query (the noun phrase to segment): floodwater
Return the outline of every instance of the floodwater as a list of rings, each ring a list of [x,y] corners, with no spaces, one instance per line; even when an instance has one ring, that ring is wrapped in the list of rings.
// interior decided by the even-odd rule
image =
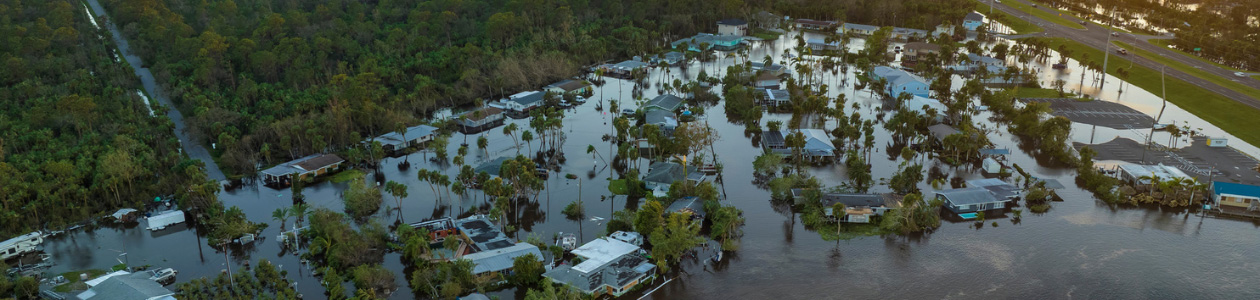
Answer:
[[[753,137],[743,133],[743,125],[729,123],[720,104],[706,109],[697,122],[706,122],[722,135],[715,146],[725,169],[720,187],[726,203],[742,209],[746,220],[741,248],[715,267],[689,262],[681,267],[687,272],[646,297],[650,299],[971,298],[1260,298],[1260,273],[1254,257],[1260,256],[1258,222],[1206,217],[1184,211],[1155,208],[1110,207],[1075,185],[1073,170],[1039,164],[1037,159],[1019,151],[1015,137],[995,126],[990,138],[998,147],[1014,150],[1008,159],[1038,177],[1057,179],[1067,187],[1057,191],[1066,201],[1054,203],[1053,209],[1043,214],[1027,213],[1019,224],[1002,215],[989,218],[1000,225],[974,229],[972,222],[944,223],[937,231],[921,237],[868,237],[845,241],[823,241],[816,233],[806,230],[798,216],[771,202],[769,192],[752,184],[751,162],[760,152]],[[252,221],[271,224],[253,246],[232,250],[229,257],[206,245],[194,230],[180,225],[154,234],[141,228],[110,228],[73,232],[45,243],[45,248],[57,264],[50,272],[112,267],[120,258],[132,264],[179,269],[179,282],[216,274],[228,266],[239,271],[243,262],[266,259],[279,264],[307,297],[322,298],[323,289],[297,257],[280,249],[275,237],[280,230],[278,222],[270,219],[271,210],[291,205],[290,191],[249,183],[219,195],[226,204],[242,207]],[[616,173],[586,148],[591,144],[607,158],[611,147],[600,138],[611,131],[611,116],[595,109],[598,103],[621,98],[623,106],[631,107],[632,85],[610,78],[587,103],[565,113],[566,163],[547,180],[547,187],[536,203],[524,204],[511,220],[520,228],[515,237],[537,235],[548,241],[557,232],[579,232],[585,242],[603,233],[602,221],[570,221],[558,213],[567,203],[585,200],[588,215],[608,218],[612,211],[636,207],[640,201],[610,196],[605,179]],[[483,201],[470,195],[455,203],[437,202],[428,186],[414,178],[418,168],[436,169],[455,174],[455,166],[439,166],[425,159],[431,153],[419,152],[404,158],[385,158],[382,169],[386,178],[410,186],[400,217],[409,222],[466,212]],[[469,136],[469,166],[518,152],[512,140],[498,128]],[[850,73],[823,76],[833,94],[846,93],[850,102],[861,103],[862,117],[873,120],[882,103],[865,90],[854,91],[851,78],[842,88],[842,77],[852,78]],[[1158,109],[1158,97],[1133,87],[1118,95],[1111,84],[1095,92],[1106,101],[1117,101],[1147,113]],[[692,64],[687,70],[653,71],[644,99],[661,93],[654,84],[660,76],[695,78],[702,68],[713,74],[738,60],[725,57],[718,61]],[[309,205],[341,210],[340,194],[346,184],[323,182],[304,189]],[[879,125],[873,157],[875,179],[891,177],[898,163],[887,155],[888,134]],[[752,48],[749,55],[756,62],[771,53],[777,63],[795,41],[788,36]],[[829,186],[845,182],[843,166],[810,167],[809,171]],[[400,289],[391,299],[412,299],[397,255],[386,255],[384,265],[397,273]],[[980,178],[976,166],[953,168],[928,160],[928,169],[936,169],[950,177]],[[1170,104],[1165,119],[1191,122],[1213,135],[1220,131]],[[1138,132],[1098,129],[1094,137],[1097,143]],[[1089,141],[1089,126],[1076,124],[1072,139]],[[490,147],[483,152],[474,145],[478,135],[489,137]],[[454,133],[448,153],[453,153],[466,136]],[[520,293],[510,290],[491,293],[505,299],[518,298]],[[380,212],[375,218],[388,224],[400,216]],[[767,114],[763,121],[789,119],[788,114]],[[413,165],[405,171],[395,166],[405,158]],[[540,147],[537,141],[520,147],[525,152]],[[386,194],[384,206],[393,208],[395,201]],[[528,120],[508,120],[526,129]],[[1256,147],[1246,146],[1241,150],[1256,155]],[[975,119],[985,121],[989,113],[981,111]],[[580,180],[565,179],[561,174],[576,174]],[[887,192],[887,187],[877,186],[873,192]],[[1078,74],[1050,75],[1077,78]]]

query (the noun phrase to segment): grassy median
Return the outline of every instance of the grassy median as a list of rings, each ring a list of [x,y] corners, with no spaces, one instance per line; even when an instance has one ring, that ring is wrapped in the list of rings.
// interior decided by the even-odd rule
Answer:
[[[1127,43],[1116,41],[1112,42],[1132,52],[1133,55],[1138,55],[1169,67],[1209,81],[1226,88],[1239,92],[1256,99],[1260,99],[1260,90],[1256,89],[1235,81],[1230,78],[1224,78],[1206,71],[1156,54],[1144,49],[1136,48]]]
[[[1035,17],[1064,26],[1075,29],[1086,29],[1083,25],[1074,21],[1064,18],[1062,14],[1072,15],[1070,13],[1062,12],[1058,13],[1058,14],[1039,9],[1022,2],[1012,0],[1002,3],[1003,4],[1029,14]]]
[[[1209,63],[1222,68],[1233,71],[1244,71],[1239,69],[1223,65],[1218,63],[1201,57],[1197,55],[1191,54],[1175,48],[1171,47],[1170,45],[1172,41],[1171,39],[1148,39],[1148,43],[1158,46],[1191,58],[1204,62]]]
[[[992,9],[993,15],[988,17],[994,20],[1009,27],[1017,33],[1015,34],[1025,34],[1039,32],[1043,31],[1043,29],[1035,24],[1008,14],[997,9]],[[983,13],[987,13],[990,9],[988,2],[976,1],[977,5],[976,10]]]
[[[1260,145],[1260,130],[1253,130],[1260,127],[1260,110],[1176,78],[1167,77],[1167,100],[1252,145]],[[1134,64],[1126,81],[1134,86],[1150,91],[1158,96],[1161,90],[1161,77],[1159,71]],[[1038,40],[1045,41],[1050,49],[1056,49],[1061,45],[1069,49],[1074,59],[1079,59],[1087,52],[1092,59],[1101,59],[1104,55],[1102,51],[1064,38],[1028,38],[1022,40]],[[1118,68],[1129,68],[1129,60],[1116,54],[1107,70],[1107,74],[1115,75]]]

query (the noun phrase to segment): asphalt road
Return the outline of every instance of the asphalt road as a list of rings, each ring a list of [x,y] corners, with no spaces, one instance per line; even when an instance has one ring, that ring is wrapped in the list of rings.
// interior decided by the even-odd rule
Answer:
[[[1117,47],[1108,43],[1109,29],[1086,21],[1085,30],[1069,28],[1037,17],[1000,3],[994,3],[993,8],[1036,24],[1045,30],[1040,33],[1012,36],[1014,38],[1036,36],[1068,38],[1097,49],[1108,51]],[[1119,40],[1164,57],[1208,72],[1253,88],[1260,89],[1260,81],[1250,77],[1237,77],[1232,70],[1225,69],[1149,43],[1149,39],[1166,39],[1172,37],[1121,33],[1116,37],[1110,37],[1114,40]],[[1260,109],[1260,100],[1175,69],[1169,68],[1165,71],[1167,76],[1179,79],[1217,93],[1244,104]],[[1161,69],[1164,65],[1136,55],[1126,55],[1125,58],[1133,61],[1137,64],[1156,70]],[[1077,22],[1082,20],[1074,16],[1064,14],[1063,18]],[[1057,14],[1059,11],[1039,6],[1038,9]],[[1031,4],[1032,3],[1020,0],[1004,0],[1008,1],[1018,1]],[[1253,72],[1247,75],[1258,74]]]

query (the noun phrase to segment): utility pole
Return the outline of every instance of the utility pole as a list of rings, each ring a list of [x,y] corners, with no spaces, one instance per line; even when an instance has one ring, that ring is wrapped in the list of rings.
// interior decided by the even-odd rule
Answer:
[[[1105,85],[1105,81],[1107,76],[1109,55],[1110,51],[1110,38],[1114,32],[1112,29],[1114,23],[1112,20],[1114,17],[1114,5],[1110,13],[1109,12],[1107,23],[1108,21],[1107,32],[1107,41],[1104,47],[1104,61],[1102,73],[1102,80],[1099,84],[1100,88]]]
[[[233,277],[230,265],[230,260],[228,254],[230,250],[227,247],[227,242],[226,240],[221,243],[221,244],[223,248],[225,256],[225,265],[229,276],[228,276],[230,281],[230,285],[234,287],[235,286],[234,281],[234,277]]]
[[[1165,82],[1164,73],[1166,66],[1162,66],[1161,69],[1161,81],[1163,97],[1162,96],[1163,103],[1160,112],[1157,116],[1154,123],[1147,137],[1146,145],[1143,149],[1142,162],[1145,163],[1145,160],[1147,149],[1149,149],[1153,137],[1153,133],[1157,124],[1160,120],[1165,109],[1167,104],[1166,95],[1166,86]]]

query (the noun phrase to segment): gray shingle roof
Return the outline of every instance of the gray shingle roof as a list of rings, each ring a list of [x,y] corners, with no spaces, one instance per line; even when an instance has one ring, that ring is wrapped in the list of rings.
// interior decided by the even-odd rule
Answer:
[[[702,219],[707,215],[704,209],[704,201],[697,197],[691,196],[693,197],[686,197],[674,201],[665,211],[670,213],[685,212],[691,212],[694,217]]]
[[[936,125],[929,126],[928,129],[935,139],[939,141],[943,141],[947,136],[961,132],[956,129],[947,125],[943,124],[934,124]]]
[[[864,206],[869,207],[879,207],[885,205],[884,196],[879,194],[850,194],[829,193],[823,194],[821,200],[824,207],[829,207],[837,203],[842,203],[847,206],[854,207],[860,207]]]
[[[682,165],[671,162],[655,162],[650,165],[649,171],[644,178],[645,182],[661,183],[667,185],[672,184],[673,182],[682,180],[686,175],[688,179],[695,180],[699,180],[703,178],[704,174],[699,172],[697,168],[693,166],[686,166],[687,171],[685,173]]]
[[[982,22],[984,17],[980,14],[975,12],[971,12],[966,15],[964,19],[966,21],[973,21]]]

